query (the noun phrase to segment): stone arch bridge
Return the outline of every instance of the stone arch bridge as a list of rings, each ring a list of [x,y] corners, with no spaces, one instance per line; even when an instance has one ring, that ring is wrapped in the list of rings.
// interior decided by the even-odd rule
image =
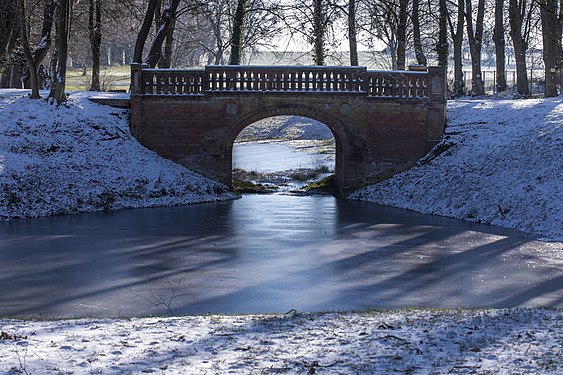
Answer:
[[[375,179],[410,167],[436,144],[443,132],[445,123],[446,71],[441,67],[428,67],[421,71],[371,71],[363,67],[208,66],[202,69],[151,69],[136,63],[132,67],[131,103],[131,127],[133,135],[143,144],[159,154],[207,177],[232,186],[232,151],[235,138],[247,126],[261,119],[279,115],[300,115],[317,120],[328,126],[334,134],[336,145],[335,181],[341,191],[348,191]]]

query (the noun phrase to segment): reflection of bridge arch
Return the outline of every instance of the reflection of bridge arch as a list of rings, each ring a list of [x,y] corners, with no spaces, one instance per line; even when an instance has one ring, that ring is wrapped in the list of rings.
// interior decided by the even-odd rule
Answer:
[[[135,64],[132,68],[131,119],[132,131],[139,141],[160,154],[206,176],[231,185],[232,171],[232,147],[237,135],[247,126],[261,119],[281,115],[299,115],[317,120],[330,128],[336,139],[336,183],[344,190],[358,186],[379,175],[407,168],[427,152],[442,134],[445,120],[445,68],[431,68],[423,72],[398,72],[370,71],[360,67],[277,67],[221,66],[195,70],[148,69]]]

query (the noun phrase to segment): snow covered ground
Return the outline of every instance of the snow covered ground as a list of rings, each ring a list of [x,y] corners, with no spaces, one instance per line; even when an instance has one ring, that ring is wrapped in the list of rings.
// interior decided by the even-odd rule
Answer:
[[[240,374],[502,374],[560,374],[563,369],[563,311],[513,309],[481,311],[417,311],[305,314],[155,318],[116,320],[77,320],[50,322],[0,320],[4,339],[0,341],[0,373],[7,374]]]
[[[299,116],[277,116],[261,120],[244,129],[237,138],[237,142],[244,142],[262,140],[327,140],[333,138],[331,130],[325,125],[317,121],[307,118]]]
[[[18,218],[141,207],[186,204],[232,198],[224,186],[204,178],[168,160],[162,158],[140,145],[130,133],[128,123],[128,111],[121,110],[92,103],[86,98],[93,93],[71,93],[67,104],[57,107],[44,100],[31,100],[26,97],[27,92],[22,90],[0,90],[0,219]]]
[[[453,217],[471,221],[513,228],[537,234],[552,240],[563,241],[563,98],[530,100],[495,100],[491,99],[457,100],[448,102],[446,134],[432,152],[420,161],[415,167],[378,184],[370,186],[354,193],[349,198],[375,202],[380,204],[409,209],[422,213]]]

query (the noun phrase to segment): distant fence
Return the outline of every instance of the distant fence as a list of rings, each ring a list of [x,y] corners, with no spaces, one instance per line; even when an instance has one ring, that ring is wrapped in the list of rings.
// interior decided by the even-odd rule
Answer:
[[[543,70],[533,69],[528,69],[528,78],[530,94],[533,95],[543,94],[545,91],[545,74]],[[496,70],[483,70],[482,72],[485,89],[485,93],[493,95],[497,93]],[[516,93],[516,70],[506,70],[505,74],[507,85],[507,92]],[[467,92],[471,92],[471,70],[464,70],[465,90]],[[558,87],[558,92],[562,93],[563,83],[563,74],[561,72]]]
[[[275,66],[207,66],[203,69],[151,69],[136,63],[132,67],[132,88],[137,95],[204,95],[208,93],[330,93],[361,94],[370,97],[409,98],[427,98],[433,82],[438,78],[443,86],[443,69],[431,67],[422,71],[382,71],[368,70],[364,67]]]

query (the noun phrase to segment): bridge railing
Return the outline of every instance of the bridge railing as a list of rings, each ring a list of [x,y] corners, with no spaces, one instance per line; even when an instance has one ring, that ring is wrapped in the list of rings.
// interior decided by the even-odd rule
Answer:
[[[364,92],[363,87],[365,68],[355,67],[280,67],[258,66],[209,66],[205,69],[208,85],[206,91],[215,92],[230,92],[234,91],[255,92],[344,92],[349,93]]]
[[[202,95],[204,92],[204,69],[187,69],[183,70],[177,69],[142,69],[140,73],[140,89],[142,94],[173,95]]]
[[[368,96],[377,97],[381,97],[410,98],[408,97],[420,98],[428,96],[428,74],[425,72],[402,72],[394,71],[390,72],[382,71],[367,71],[366,88]]]
[[[336,93],[361,94],[369,97],[392,98],[427,98],[432,95],[445,96],[445,72],[443,68],[431,67],[423,71],[382,71],[368,70],[364,67],[273,66],[207,66],[203,69],[149,69],[140,64],[132,64],[132,95],[192,95],[200,96],[209,93],[226,93],[233,92],[246,93],[259,92]]]

